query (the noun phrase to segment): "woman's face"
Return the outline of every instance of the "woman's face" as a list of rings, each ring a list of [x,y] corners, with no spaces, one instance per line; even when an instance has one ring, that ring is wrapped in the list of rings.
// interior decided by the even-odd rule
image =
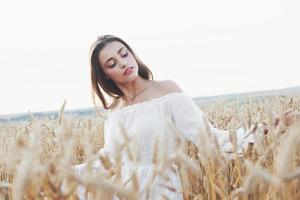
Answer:
[[[114,42],[110,42],[103,47],[99,54],[99,59],[100,65],[105,74],[111,79],[115,82],[120,83],[124,83],[130,81],[134,79],[138,76],[138,65],[132,53],[127,49],[125,45],[118,41],[112,41]],[[128,74],[124,74],[125,70],[132,67],[132,71]]]

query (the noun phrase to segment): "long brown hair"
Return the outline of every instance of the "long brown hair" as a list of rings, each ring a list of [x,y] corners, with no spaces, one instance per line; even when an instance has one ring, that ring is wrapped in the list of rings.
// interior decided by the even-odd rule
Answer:
[[[117,41],[122,43],[133,55],[137,62],[138,66],[138,75],[144,79],[149,80],[153,80],[153,75],[149,68],[143,63],[133,51],[127,43],[120,38],[113,35],[103,35],[98,37],[96,41],[92,45],[90,51],[90,59],[91,73],[92,93],[92,97],[94,105],[97,111],[97,107],[95,99],[95,93],[103,104],[104,109],[110,109],[114,108],[117,104],[119,102],[120,98],[124,96],[123,92],[119,89],[112,79],[106,79],[106,75],[103,71],[99,62],[99,54],[105,45],[113,41]],[[108,106],[105,98],[101,89],[106,93],[113,98],[112,104]]]

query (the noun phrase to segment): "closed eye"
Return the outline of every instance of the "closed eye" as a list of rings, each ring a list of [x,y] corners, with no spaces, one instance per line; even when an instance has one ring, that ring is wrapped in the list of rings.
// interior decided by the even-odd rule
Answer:
[[[128,56],[128,52],[124,53],[126,54],[120,55],[123,57],[127,57]],[[117,64],[113,63],[114,64],[110,65],[111,68],[115,66]]]
[[[115,66],[115,63],[111,64],[113,65],[110,65],[111,68]]]

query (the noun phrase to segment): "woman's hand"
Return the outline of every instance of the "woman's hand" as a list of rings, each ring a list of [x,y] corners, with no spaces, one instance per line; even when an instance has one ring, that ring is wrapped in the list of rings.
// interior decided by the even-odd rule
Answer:
[[[287,110],[289,111],[285,111],[283,115],[277,114],[275,114],[274,121],[274,125],[276,130],[281,133],[285,132],[288,127],[296,121],[297,113],[291,110]],[[255,132],[257,128],[260,128],[265,131],[264,132],[266,135],[268,132],[268,126],[267,122],[263,121],[265,122],[258,123],[256,126],[252,126],[251,128],[251,132]]]

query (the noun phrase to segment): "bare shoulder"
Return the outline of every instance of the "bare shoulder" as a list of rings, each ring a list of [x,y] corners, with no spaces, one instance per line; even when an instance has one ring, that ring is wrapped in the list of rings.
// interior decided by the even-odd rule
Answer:
[[[171,80],[162,80],[164,81],[159,81],[158,87],[160,91],[162,91],[164,93],[179,92],[183,92],[183,91],[180,87],[175,81]]]

